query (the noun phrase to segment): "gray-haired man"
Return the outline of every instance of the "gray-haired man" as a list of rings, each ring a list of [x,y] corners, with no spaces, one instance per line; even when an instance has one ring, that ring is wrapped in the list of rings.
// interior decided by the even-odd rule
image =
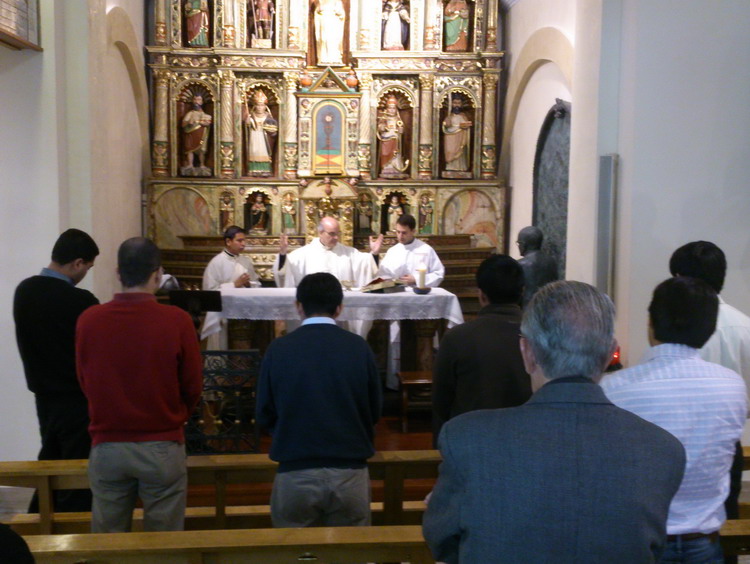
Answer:
[[[597,383],[614,350],[614,307],[609,298],[582,282],[554,282],[540,289],[526,309],[521,327],[521,350],[535,393],[527,403],[519,407],[466,413],[448,421],[440,432],[439,445],[444,462],[424,519],[424,535],[436,559],[446,562],[597,562],[624,563],[657,561],[666,540],[665,524],[670,501],[679,486],[685,466],[685,453],[679,442],[667,432],[609,403]]]

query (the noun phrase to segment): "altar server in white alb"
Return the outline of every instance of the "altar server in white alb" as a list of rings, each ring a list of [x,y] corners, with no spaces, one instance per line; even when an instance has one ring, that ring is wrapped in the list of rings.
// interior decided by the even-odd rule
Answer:
[[[382,244],[383,236],[370,237],[370,254],[339,243],[340,231],[339,221],[332,217],[325,217],[318,223],[318,232],[319,236],[306,245],[287,254],[288,248],[288,238],[283,233],[280,237],[280,251],[273,268],[277,287],[296,287],[305,276],[312,273],[325,272],[332,274],[340,281],[355,287],[362,287],[374,279],[377,273],[377,258]],[[369,321],[365,322],[359,320],[348,322],[347,329],[365,337],[371,325]]]
[[[445,269],[434,249],[426,243],[416,239],[416,222],[414,217],[408,214],[402,214],[396,222],[396,236],[398,243],[390,248],[380,264],[379,277],[390,278],[409,285],[418,285],[420,275],[419,271],[424,269],[424,286],[433,287],[439,286],[445,276]]]
[[[240,254],[245,249],[246,239],[246,232],[243,228],[236,226],[230,226],[223,233],[225,248],[210,261],[204,272],[202,286],[202,290],[220,290],[222,285],[229,284],[236,288],[261,286],[251,258]],[[208,312],[202,331],[201,338],[208,338],[207,347],[212,350],[222,350],[228,347],[227,321],[221,317],[220,312]]]
[[[445,275],[444,267],[437,254],[431,246],[424,242],[416,239],[416,222],[414,216],[407,214],[401,214],[396,223],[395,230],[398,243],[390,248],[381,262],[378,275],[383,278],[390,278],[411,286],[420,286],[435,287],[439,286]],[[397,374],[400,370],[401,329],[399,321],[392,321],[389,330],[388,366],[386,380],[386,385],[392,389],[397,389],[398,385]]]

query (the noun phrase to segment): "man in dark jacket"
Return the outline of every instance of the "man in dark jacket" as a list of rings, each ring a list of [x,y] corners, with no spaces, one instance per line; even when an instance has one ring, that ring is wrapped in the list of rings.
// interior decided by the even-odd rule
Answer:
[[[523,271],[518,262],[506,255],[493,255],[482,263],[476,273],[481,309],[476,319],[451,329],[442,339],[435,366],[433,380],[433,441],[436,446],[440,430],[446,421],[468,411],[521,405],[532,395],[529,377],[524,368],[519,346],[521,312],[520,303],[524,285]]]
[[[87,401],[77,381],[75,363],[75,332],[77,319],[84,310],[99,303],[96,297],[87,290],[76,288],[93,265],[99,250],[93,239],[86,233],[77,229],[69,229],[60,235],[52,250],[51,262],[39,275],[28,278],[20,283],[15,293],[13,309],[18,347],[23,364],[28,388],[34,393],[42,443],[38,460],[88,459],[91,443],[88,430],[89,421]],[[89,511],[91,507],[91,494],[89,490],[70,490],[56,492],[55,511]],[[30,512],[38,512],[36,496],[30,508]]]

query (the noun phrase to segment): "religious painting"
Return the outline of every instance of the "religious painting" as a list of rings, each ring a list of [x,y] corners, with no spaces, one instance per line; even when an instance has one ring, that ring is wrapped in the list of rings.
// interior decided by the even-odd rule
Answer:
[[[398,219],[403,215],[408,212],[407,200],[406,195],[399,191],[393,191],[386,195],[384,202],[381,207],[381,233],[391,235],[395,234],[396,226]]]
[[[153,240],[161,248],[184,248],[180,235],[203,235],[217,232],[217,223],[213,218],[208,204],[203,196],[191,189],[185,188],[174,188],[167,191],[157,199],[153,208]]]
[[[497,233],[498,227],[495,206],[488,195],[478,190],[465,190],[456,194],[447,202],[443,211],[443,234],[447,235],[462,234],[471,234],[475,236],[477,247],[497,247],[499,243]]]
[[[473,5],[470,0],[446,0],[444,4],[443,13],[443,50],[447,52],[465,52],[471,50],[471,26],[473,11]]]
[[[214,105],[213,95],[203,83],[190,83],[179,94],[176,106],[177,118],[179,126],[179,171],[181,176],[196,177],[212,177],[213,154],[211,150],[213,135],[212,136]]]
[[[256,177],[266,177],[275,176],[277,157],[278,157],[277,144],[279,124],[274,115],[274,110],[278,113],[278,103],[271,104],[273,93],[269,90],[258,87],[249,89],[246,93],[243,109],[244,170],[247,176]]]
[[[434,210],[433,195],[429,192],[423,192],[420,196],[418,211],[418,230],[419,234],[426,235],[434,234],[434,229],[433,224],[435,215]]]
[[[269,197],[262,191],[258,190],[250,193],[245,204],[245,228],[249,234],[261,235],[265,235],[269,233],[271,222],[271,211],[272,207]]]
[[[313,135],[313,175],[343,174],[344,170],[345,133],[344,128],[345,113],[341,105],[336,102],[327,100],[318,104],[314,110],[313,123],[314,128]]]
[[[185,47],[192,47],[203,48],[210,47],[211,29],[211,14],[213,11],[212,1],[208,0],[186,0],[182,3],[183,11],[183,38]]]
[[[440,154],[439,158],[441,178],[455,178],[468,179],[472,178],[473,156],[473,132],[475,128],[475,113],[473,103],[469,95],[459,90],[452,90],[443,100],[440,113]]]
[[[412,120],[412,111],[409,105],[409,100],[403,93],[395,91],[384,93],[380,100],[376,123],[376,137],[378,141],[378,150],[377,177],[381,178],[400,179],[407,178],[410,162],[410,155]]]

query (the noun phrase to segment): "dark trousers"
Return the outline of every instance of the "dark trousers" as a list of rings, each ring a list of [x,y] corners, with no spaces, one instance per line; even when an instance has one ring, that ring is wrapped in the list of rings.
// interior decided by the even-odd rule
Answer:
[[[725,502],[725,508],[727,519],[739,519],[739,496],[741,492],[743,467],[744,461],[742,446],[739,441],[736,443],[735,454],[730,471],[730,488],[728,496]],[[737,557],[733,555],[725,556],[725,564],[733,564],[737,562]]]
[[[59,394],[36,394],[36,407],[40,430],[42,444],[38,459],[44,460],[88,459],[91,446],[91,441],[88,431],[89,420],[87,400],[82,393],[63,393]],[[63,490],[55,492],[54,507],[55,512],[68,512],[91,511],[92,501],[91,490]],[[37,513],[39,509],[36,492],[29,507],[29,513]]]

